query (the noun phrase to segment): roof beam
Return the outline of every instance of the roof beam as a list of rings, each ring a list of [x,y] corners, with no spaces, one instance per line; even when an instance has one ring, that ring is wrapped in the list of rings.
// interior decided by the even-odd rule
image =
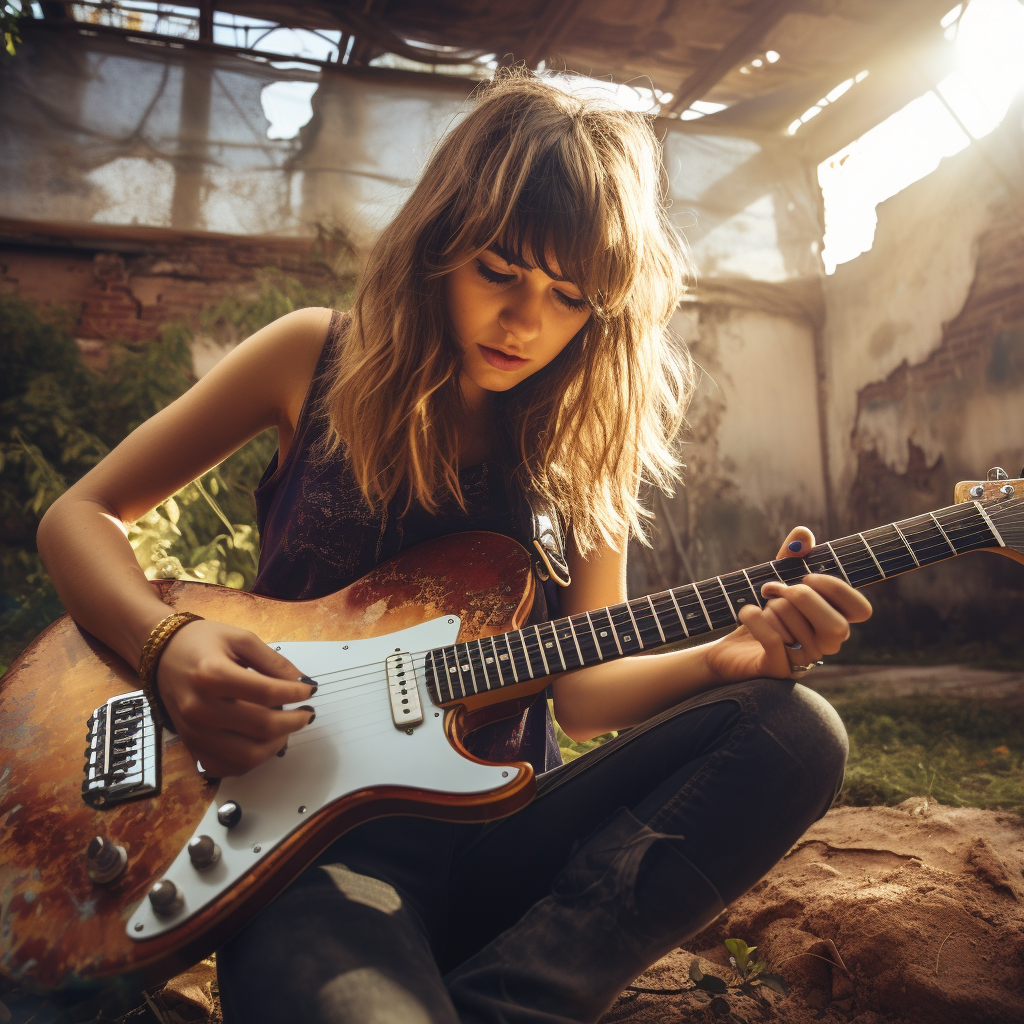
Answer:
[[[576,20],[583,6],[582,0],[551,0],[545,10],[536,20],[533,27],[522,45],[521,59],[528,68],[536,68],[540,61],[551,54],[552,50],[561,42]]]
[[[698,68],[680,84],[670,108],[670,112],[678,112],[689,107],[691,103],[705,95],[739,63],[751,53],[757,51],[761,42],[771,29],[797,4],[798,0],[760,0],[749,17],[746,27],[723,47],[704,67]]]

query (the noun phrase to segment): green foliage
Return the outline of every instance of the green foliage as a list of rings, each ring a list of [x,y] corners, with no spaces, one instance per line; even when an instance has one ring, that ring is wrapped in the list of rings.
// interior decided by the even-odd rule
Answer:
[[[579,742],[572,740],[555,722],[556,736],[563,760],[566,764],[618,735],[618,732],[610,732],[585,741]],[[549,701],[549,708],[553,714],[553,702]]]
[[[944,804],[1010,810],[1024,815],[1024,716],[1017,710],[976,701],[916,696],[890,700],[833,698],[833,702],[845,722],[850,738],[850,754],[840,803],[860,806],[893,805],[913,796],[927,797]]]
[[[194,381],[191,359],[192,331],[181,321],[165,325],[157,339],[132,348],[114,346],[107,369],[98,374],[84,366],[71,333],[71,320],[66,314],[42,315],[33,305],[10,295],[0,295],[0,350],[5,354],[0,385],[0,672],[33,637],[63,610],[35,549],[35,533],[42,515],[54,500],[95,465],[132,430],[182,394]],[[156,507],[129,528],[129,540],[148,578],[191,578],[246,590],[254,580],[259,547],[252,492],[277,445],[276,430],[260,434],[219,465]],[[258,275],[259,293],[248,298],[228,297],[199,316],[199,332],[222,343],[237,341],[287,312],[313,304],[343,308],[350,302],[352,281],[342,278],[316,289],[270,269]]]

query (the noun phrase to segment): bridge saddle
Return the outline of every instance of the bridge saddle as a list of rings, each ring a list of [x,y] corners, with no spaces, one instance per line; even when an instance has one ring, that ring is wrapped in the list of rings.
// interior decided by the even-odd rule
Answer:
[[[82,792],[83,801],[96,809],[107,809],[127,801],[154,795],[160,790],[160,731],[152,719],[148,702],[143,690],[112,696],[89,717]]]

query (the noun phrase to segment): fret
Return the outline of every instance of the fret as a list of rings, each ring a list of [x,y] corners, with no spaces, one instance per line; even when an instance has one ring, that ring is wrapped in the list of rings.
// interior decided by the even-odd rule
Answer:
[[[862,587],[878,581],[879,577],[872,559],[864,554],[864,545],[858,535],[843,538],[832,542],[832,546],[851,586],[856,587]]]
[[[614,606],[610,609],[612,626],[616,633],[622,655],[634,653],[643,649],[643,644],[627,601]]]
[[[531,678],[547,674],[539,641],[534,626],[533,630],[519,630],[523,643]]]
[[[565,617],[552,624],[562,660],[565,669],[582,667],[585,663],[577,642],[570,618]],[[574,651],[577,659],[577,664],[572,663]],[[572,640],[572,647],[568,646],[568,640]]]
[[[735,620],[731,612],[727,607],[728,600],[718,596],[719,592],[725,596],[720,583],[716,586],[711,581],[695,584],[695,590],[712,629],[717,629],[733,624]],[[703,585],[714,588],[711,593],[704,593],[700,590]]]
[[[736,611],[722,581],[721,576],[717,576],[715,577],[721,589],[724,596],[733,620],[736,620]]]
[[[599,660],[603,661],[604,657],[594,626],[594,624],[589,611],[585,613],[592,636]]]
[[[920,566],[926,566],[950,557],[951,548],[930,514],[911,518],[892,525],[899,529]]]
[[[573,616],[568,616],[569,627],[572,631],[573,641],[579,660],[581,666],[592,663],[593,657],[588,658],[584,655],[576,623]],[[584,632],[584,645],[586,642],[586,635]]]
[[[670,589],[668,592],[671,598],[678,620],[684,631],[685,635],[688,639],[690,634],[688,629],[681,610],[677,601],[674,590]]]
[[[985,509],[979,502],[975,501],[973,504],[981,514],[1000,547],[1006,546],[1001,535]]]
[[[511,667],[514,683],[520,682],[514,656],[511,649],[510,642],[511,634],[505,634],[494,639],[492,643],[496,641],[502,641],[504,645],[504,652],[498,652],[499,666],[499,672],[502,676],[503,685],[511,685],[504,681],[504,675],[501,669],[501,663],[505,662],[505,668]],[[497,651],[497,646],[495,642],[495,648]]]
[[[859,533],[856,535],[860,538],[873,561],[883,580],[885,578],[885,574],[877,558],[871,548],[863,533]]]
[[[955,547],[950,540],[945,530],[939,521],[933,513],[929,513],[937,528],[946,542],[949,546],[953,556],[956,556],[958,553]]]
[[[626,603],[637,632],[639,641],[643,648],[656,647],[664,642],[659,625],[653,612],[653,604],[646,598],[638,598]]]
[[[848,575],[837,555],[833,547],[831,542],[825,542],[835,562],[847,583],[850,584],[850,580]]]
[[[921,568],[921,564],[917,556],[906,537],[903,531],[897,522],[892,524],[894,529],[899,535],[901,539],[906,546],[917,568]]]
[[[530,661],[522,629],[513,634],[509,634],[510,637],[518,636],[520,651],[520,656],[522,657],[525,668],[528,673],[530,678],[534,678],[534,673]],[[513,651],[513,660],[517,670],[517,679],[518,677],[519,664],[516,660],[516,654]]]
[[[962,554],[986,546],[991,546],[996,535],[989,526],[982,511],[976,502],[966,504],[945,509],[940,512],[946,532],[958,554]]]
[[[892,523],[869,531],[865,534],[881,568],[887,578],[898,575],[916,568],[915,557]]]
[[[479,682],[483,672],[483,666],[481,662],[475,658],[476,652],[471,642],[466,642],[463,646],[465,649],[465,659],[469,662],[472,686],[475,694],[481,692]]]
[[[608,607],[591,613],[592,622],[596,630],[596,636],[604,656],[613,657],[617,654],[621,655],[622,651],[613,627]]]
[[[751,581],[752,587],[760,602],[764,602],[761,607],[766,606],[768,599],[764,597],[761,591],[764,584],[771,582],[779,582],[780,578],[770,561],[751,568],[747,572],[747,576]]]
[[[666,642],[665,635],[652,600],[650,596],[647,596],[646,600],[650,606],[651,611],[661,639],[662,643]]]
[[[497,687],[500,688],[506,686],[501,668],[500,659],[495,643],[495,639],[492,635],[492,637],[483,638],[489,643],[490,653],[485,660],[485,664],[490,664],[497,672],[498,676]]]
[[[771,565],[782,582],[787,585],[794,585],[800,582],[810,571],[804,560],[793,557],[784,557],[773,561]]]
[[[445,679],[449,689],[450,699],[454,701],[455,697],[452,681],[452,674],[457,672],[457,667],[453,665],[449,666],[447,654],[448,648],[441,651],[445,669]],[[436,660],[435,663],[435,681],[436,679]],[[440,690],[438,687],[438,693],[440,697]],[[454,653],[454,649],[449,647]]]
[[[652,601],[658,622],[664,634],[666,643],[670,643],[686,638],[685,626],[679,617],[671,591],[666,591],[652,597]]]
[[[543,645],[550,664],[549,672],[553,673],[565,669],[566,665],[561,645],[558,640],[555,624],[549,621],[541,624],[537,627],[543,638]],[[557,654],[561,667],[554,661],[553,654]]]
[[[478,647],[480,660],[482,667],[485,686],[487,690],[491,689],[490,675],[487,666],[487,656],[484,651],[481,638],[478,638],[476,642]],[[493,665],[493,656],[491,659]]]
[[[643,645],[643,641],[632,610],[631,604],[628,600],[624,605],[633,627],[633,631],[637,639],[642,649]],[[629,634],[625,634],[624,638],[628,643],[630,639]]]
[[[763,607],[762,602],[763,598],[755,587],[746,569],[741,570],[759,608]]]
[[[697,605],[693,606],[692,601],[686,601],[684,605],[684,617],[689,626],[689,635],[703,633],[714,629],[702,599],[694,584],[680,589],[696,597]]]
[[[752,603],[760,607],[756,594],[745,572],[740,572],[729,574],[725,577],[718,577],[729,601],[735,620],[739,622],[738,613],[741,608]]]
[[[550,675],[551,671],[545,649],[545,642],[540,631],[539,625],[534,625],[533,629],[536,637],[538,649],[543,663],[543,675]]]

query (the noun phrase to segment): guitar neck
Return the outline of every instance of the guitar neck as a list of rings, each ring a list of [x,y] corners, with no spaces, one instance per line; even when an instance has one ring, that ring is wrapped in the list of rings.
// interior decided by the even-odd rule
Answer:
[[[811,572],[842,578],[856,589],[978,549],[1006,546],[998,523],[1009,506],[1021,506],[1019,499],[1008,502],[966,502],[817,545],[803,557],[785,557],[731,573],[598,609],[431,651],[425,661],[428,687],[434,700],[441,704],[558,673],[642,652],[737,624],[739,610],[748,604],[766,605],[760,589],[767,582],[795,583]],[[1013,522],[1016,529],[1020,508]]]

